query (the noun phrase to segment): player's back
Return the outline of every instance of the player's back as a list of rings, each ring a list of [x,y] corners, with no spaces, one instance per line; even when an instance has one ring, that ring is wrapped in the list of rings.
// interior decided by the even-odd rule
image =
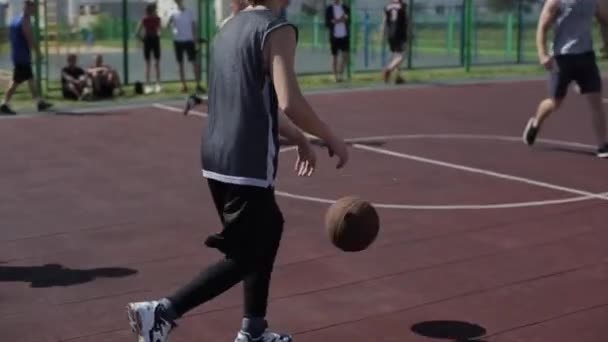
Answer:
[[[11,56],[14,64],[29,64],[31,60],[30,50],[25,35],[23,31],[24,17],[23,15],[19,15],[12,19],[9,25],[9,36],[11,48]]]
[[[597,0],[558,0],[559,4],[559,10],[554,27],[553,52],[554,55],[575,54],[585,53],[593,51],[592,31],[593,21],[597,7]]]
[[[206,177],[225,182],[266,187],[273,183],[276,172],[278,149],[278,104],[272,80],[266,65],[263,51],[265,41],[269,33],[282,26],[289,25],[285,19],[278,17],[267,9],[243,10],[227,22],[218,33],[213,43],[211,60],[208,103],[209,119],[202,150],[203,171]]]

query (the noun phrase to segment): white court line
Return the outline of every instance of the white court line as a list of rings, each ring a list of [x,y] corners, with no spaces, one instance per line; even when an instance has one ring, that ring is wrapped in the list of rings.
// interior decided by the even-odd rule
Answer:
[[[543,200],[520,202],[485,204],[464,204],[460,205],[456,204],[427,205],[419,204],[404,204],[382,203],[372,203],[376,208],[391,209],[414,210],[476,210],[499,209],[510,209],[544,206],[566,204],[586,201],[592,199],[595,195],[593,196],[579,196],[575,197],[551,200]],[[275,192],[277,195],[293,199],[326,204],[334,204],[336,200],[318,197],[295,194],[288,192],[277,190]],[[608,192],[600,194],[608,197]]]
[[[183,109],[171,106],[158,103],[154,103],[152,106],[156,108],[165,110],[178,113],[183,114],[184,110]],[[190,110],[188,116],[192,116],[207,117],[208,115],[207,113],[199,111],[194,110]]]
[[[388,150],[354,143],[353,147],[399,158],[414,160],[420,162],[466,171],[518,182],[577,195],[580,197],[565,199],[511,203],[487,205],[490,208],[511,208],[543,205],[568,203],[592,199],[608,200],[608,193],[598,194],[586,191],[552,184],[535,180],[477,168],[470,167],[412,155],[395,152]],[[420,138],[429,137],[436,138],[453,139],[457,138],[466,139],[473,137],[484,139],[495,140],[513,141],[515,137],[501,136],[481,135],[477,136],[468,134],[439,134],[435,135],[425,134],[417,135],[403,135],[368,137],[363,138],[347,139],[347,141],[357,142],[398,139],[399,137]],[[299,195],[278,191],[277,193],[284,196],[293,198],[326,203],[334,203],[331,200]],[[572,142],[563,142],[555,140],[545,139],[546,142],[555,142],[564,145],[587,148],[591,148],[592,146],[580,143]],[[183,113],[183,109],[157,103],[153,105],[154,107],[177,113]],[[478,205],[466,206],[468,205],[450,205],[448,209],[480,209]],[[381,206],[387,208],[399,208],[403,209],[408,206],[396,204],[382,204]],[[208,113],[193,110],[188,113],[195,116],[207,117]],[[416,209],[433,209],[442,208],[446,206],[425,206],[415,205]],[[310,138],[318,138],[309,134],[305,135]],[[286,147],[283,152],[294,148]]]
[[[459,170],[474,173],[527,184],[559,191],[592,198],[595,199],[608,200],[608,196],[603,194],[596,194],[591,192],[557,185],[530,179],[492,171],[437,160],[414,155],[396,152],[385,149],[357,144],[352,145],[356,148],[399,158],[412,160],[420,162]]]

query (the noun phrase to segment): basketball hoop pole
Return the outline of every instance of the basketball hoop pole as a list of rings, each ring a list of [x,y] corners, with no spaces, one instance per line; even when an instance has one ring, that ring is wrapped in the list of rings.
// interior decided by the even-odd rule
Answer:
[[[123,37],[122,36],[123,43],[123,81],[124,85],[129,85],[129,16],[128,9],[127,0],[122,0],[122,25]]]

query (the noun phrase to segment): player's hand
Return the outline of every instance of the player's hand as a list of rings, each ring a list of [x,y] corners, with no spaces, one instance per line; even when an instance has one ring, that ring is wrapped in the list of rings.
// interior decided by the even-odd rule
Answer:
[[[541,65],[543,65],[546,70],[552,70],[553,66],[553,59],[551,56],[547,55],[543,55],[539,57],[539,61]]]
[[[297,159],[294,168],[298,176],[302,176],[309,177],[314,173],[316,165],[316,155],[309,140],[303,137],[298,143],[297,150]]]
[[[333,136],[327,142],[328,148],[328,152],[330,157],[337,156],[338,158],[338,163],[336,167],[338,169],[342,168],[348,161],[349,155],[347,147],[345,142],[341,139],[337,137]]]

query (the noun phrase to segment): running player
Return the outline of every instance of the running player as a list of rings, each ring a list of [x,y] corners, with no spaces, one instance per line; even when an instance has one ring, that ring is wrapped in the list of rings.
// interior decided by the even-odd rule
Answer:
[[[39,95],[39,89],[37,89],[32,68],[32,53],[35,48],[31,17],[36,12],[35,1],[31,0],[24,0],[23,12],[12,20],[9,25],[9,37],[11,49],[11,55],[14,69],[12,81],[7,89],[2,103],[0,106],[0,115],[14,115],[17,113],[12,110],[9,104],[12,97],[15,93],[17,89],[22,83],[27,81],[32,96],[37,102],[37,107],[38,111],[44,111],[53,106],[49,103],[45,102]]]
[[[205,244],[222,252],[225,257],[203,271],[187,285],[166,298],[129,304],[128,311],[132,326],[144,342],[166,342],[170,332],[176,325],[175,321],[194,308],[216,297],[243,280],[244,288],[244,317],[235,342],[291,342],[292,337],[268,331],[266,317],[271,275],[283,232],[283,215],[275,200],[274,183],[277,170],[279,146],[279,134],[296,144],[298,153],[295,169],[299,176],[311,176],[315,169],[316,157],[310,143],[297,126],[325,141],[331,154],[336,154],[339,159],[337,167],[341,168],[347,162],[348,154],[345,143],[333,134],[329,127],[319,119],[300,91],[294,67],[297,35],[297,28],[278,15],[289,0],[249,0],[250,6],[226,23],[216,36],[210,69],[209,118],[202,145],[203,176],[207,178],[209,187],[223,226],[221,232],[208,238]],[[279,109],[286,114],[280,116]]]
[[[404,53],[407,42],[410,27],[407,15],[407,5],[400,0],[393,0],[385,7],[383,24],[386,37],[388,41],[389,48],[393,55],[393,57],[383,72],[383,79],[387,84],[393,71],[397,71],[396,83],[401,84],[405,82],[400,73],[400,69],[404,59]]]
[[[593,119],[593,125],[598,147],[596,153],[598,157],[608,158],[608,146],[606,134],[606,122],[602,96],[602,82],[593,47],[592,32],[592,24],[595,16],[602,23],[606,22],[598,10],[597,0],[547,0],[542,10],[538,25],[536,39],[537,49],[540,63],[550,72],[550,92],[549,97],[540,102],[535,116],[529,119],[523,134],[524,141],[530,146],[534,143],[544,121],[560,107],[566,95],[571,82],[576,82],[581,94],[585,95],[589,103]],[[549,28],[553,25],[554,31],[552,55],[547,52],[546,39]]]

